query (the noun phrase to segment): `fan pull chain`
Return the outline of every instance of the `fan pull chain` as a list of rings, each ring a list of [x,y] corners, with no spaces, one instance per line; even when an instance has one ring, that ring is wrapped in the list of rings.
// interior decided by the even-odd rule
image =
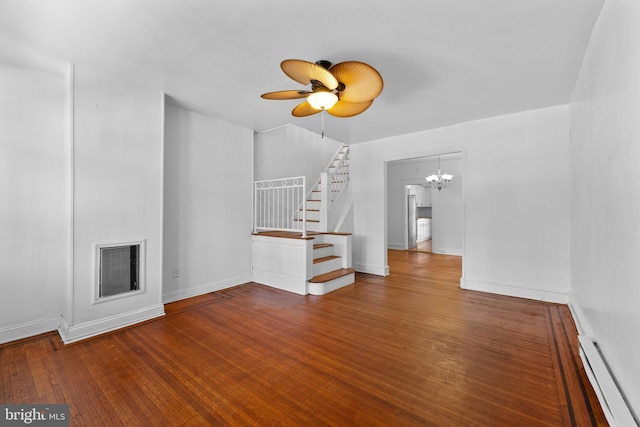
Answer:
[[[325,112],[324,107],[321,112],[321,121],[322,125],[321,136],[324,140],[324,118]]]

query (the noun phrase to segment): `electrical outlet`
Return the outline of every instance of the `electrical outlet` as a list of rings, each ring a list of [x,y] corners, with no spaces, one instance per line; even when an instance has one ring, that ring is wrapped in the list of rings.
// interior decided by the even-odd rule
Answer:
[[[180,272],[179,268],[173,268],[172,273],[173,278],[178,278],[180,276]]]

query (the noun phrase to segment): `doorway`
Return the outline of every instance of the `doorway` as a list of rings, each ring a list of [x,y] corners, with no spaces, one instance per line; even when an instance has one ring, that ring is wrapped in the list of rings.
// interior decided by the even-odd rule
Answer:
[[[406,198],[407,206],[407,251],[432,253],[432,229],[431,225],[432,217],[432,210],[430,189],[423,184],[406,184],[406,190],[407,194]]]
[[[464,207],[463,196],[463,176],[464,154],[460,151],[445,153],[387,162],[387,196],[386,200],[387,210],[387,248],[416,252],[462,256],[463,250],[464,223],[463,218]],[[440,166],[443,174],[450,174],[454,176],[449,187],[439,190],[426,185],[426,177],[437,173]],[[415,232],[415,244],[411,234],[414,223],[412,218],[413,202],[411,196],[415,196],[416,215]],[[419,226],[416,221],[422,222]]]

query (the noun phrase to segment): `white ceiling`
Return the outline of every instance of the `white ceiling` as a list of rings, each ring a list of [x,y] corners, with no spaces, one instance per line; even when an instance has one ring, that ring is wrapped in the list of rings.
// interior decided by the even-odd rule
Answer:
[[[314,2],[299,0],[0,0],[0,61],[61,72],[67,62],[90,65],[168,93],[175,103],[261,132],[290,122],[320,133],[321,114],[299,119],[289,114],[298,101],[272,101],[260,99],[261,92],[304,88],[280,71],[280,61],[291,58],[312,61],[327,59],[334,63],[351,60],[363,61],[375,67],[383,76],[386,87],[366,113],[347,119],[325,116],[325,135],[341,141],[354,143],[444,126],[497,115],[567,103],[578,74],[583,54],[603,0],[327,0]]]

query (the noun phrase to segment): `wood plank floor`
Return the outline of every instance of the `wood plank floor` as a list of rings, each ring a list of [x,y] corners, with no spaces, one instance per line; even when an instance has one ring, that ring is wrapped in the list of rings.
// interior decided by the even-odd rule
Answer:
[[[387,278],[359,273],[355,284],[323,296],[299,296],[252,283],[167,305],[165,317],[65,347],[54,333],[0,346],[0,403],[69,403],[72,425],[99,426],[268,425],[301,426],[598,426],[607,424],[583,370],[577,351],[576,332],[566,306],[460,290],[461,258],[404,251],[389,251],[390,274]]]
[[[427,239],[429,240],[419,241],[421,242],[416,242],[416,246],[413,247],[408,249],[410,251],[433,253],[432,246],[433,240],[431,239]]]

